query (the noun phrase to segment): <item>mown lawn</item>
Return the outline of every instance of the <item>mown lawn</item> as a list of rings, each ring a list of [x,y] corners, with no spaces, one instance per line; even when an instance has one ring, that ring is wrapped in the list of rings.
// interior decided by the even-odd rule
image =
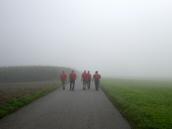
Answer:
[[[106,79],[102,81],[103,88],[105,92],[112,102],[112,103],[118,107],[121,112],[128,120],[133,128],[134,129],[172,129],[172,82],[160,81],[153,81],[133,80]]]

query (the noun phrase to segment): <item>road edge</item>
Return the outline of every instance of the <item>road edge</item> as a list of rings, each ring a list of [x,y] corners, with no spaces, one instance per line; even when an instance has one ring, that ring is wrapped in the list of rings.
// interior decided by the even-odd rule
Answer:
[[[130,119],[128,115],[127,117],[127,113],[126,115],[124,111],[123,113],[123,109],[122,111],[120,104],[115,101],[112,100],[114,100],[111,95],[109,95],[103,85],[101,85],[101,89],[105,95],[112,104],[119,112],[122,116],[128,123],[131,128],[134,129],[135,129],[135,125],[131,119]]]

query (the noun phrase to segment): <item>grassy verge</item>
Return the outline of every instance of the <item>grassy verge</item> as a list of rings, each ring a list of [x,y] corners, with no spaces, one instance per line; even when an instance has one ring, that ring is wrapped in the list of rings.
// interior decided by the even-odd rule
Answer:
[[[16,92],[16,98],[14,94],[12,98],[9,97],[9,99],[4,103],[0,105],[0,118],[3,118],[5,116],[17,110],[18,109],[32,102],[33,101],[49,93],[49,92],[53,91],[59,87],[59,83],[48,84],[50,85],[43,86],[38,88],[33,88],[33,89],[32,88],[25,88],[24,90],[22,90],[23,93],[18,93],[18,92],[16,92],[18,89],[16,89],[16,91],[15,91]],[[18,95],[18,94],[21,94],[21,95]],[[30,92],[28,93],[28,91]],[[25,94],[26,92],[27,94]],[[7,89],[7,90],[9,90]],[[32,89],[32,90],[31,90]]]
[[[172,83],[167,82],[163,82],[157,81],[158,82],[150,81],[143,81],[125,80],[121,80],[107,79],[102,81],[103,87],[104,90],[107,95],[115,106],[117,106],[120,111],[128,120],[134,129],[172,129]]]

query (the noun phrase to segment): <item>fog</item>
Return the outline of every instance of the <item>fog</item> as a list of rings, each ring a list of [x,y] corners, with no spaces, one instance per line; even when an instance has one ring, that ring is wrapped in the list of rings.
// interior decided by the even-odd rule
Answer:
[[[132,77],[165,78],[172,78],[172,7],[172,0],[0,0],[0,66],[37,65],[65,66],[81,70],[88,69],[92,71],[97,70],[104,76],[123,77]]]

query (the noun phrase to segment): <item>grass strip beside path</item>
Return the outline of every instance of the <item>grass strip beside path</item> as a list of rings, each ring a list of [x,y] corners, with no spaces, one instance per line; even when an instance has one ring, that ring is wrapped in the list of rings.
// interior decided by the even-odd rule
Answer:
[[[133,127],[133,129],[172,129],[172,83],[161,82],[145,81],[123,80],[107,79],[102,81],[103,89],[112,102],[128,120]]]
[[[56,84],[51,84],[47,86],[37,89],[33,89],[33,93],[32,91],[29,95],[27,94],[26,96],[22,96],[14,98],[8,101],[4,104],[0,106],[0,118],[2,118],[7,115],[13,112],[26,105],[39,98],[46,95],[51,92],[58,88],[59,87],[59,83],[54,83]],[[26,89],[27,91],[27,88]]]

